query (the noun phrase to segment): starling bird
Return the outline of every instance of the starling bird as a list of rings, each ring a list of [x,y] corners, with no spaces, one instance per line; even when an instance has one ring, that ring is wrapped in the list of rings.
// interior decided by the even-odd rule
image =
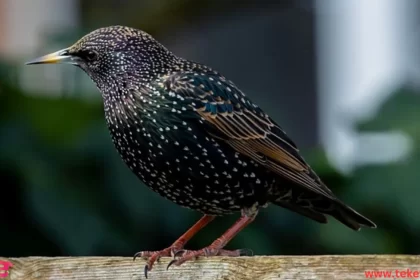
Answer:
[[[241,256],[245,250],[224,250],[224,246],[245,227],[254,220],[260,208],[272,204],[291,210],[321,223],[327,223],[326,214],[333,217],[353,230],[359,230],[361,226],[376,228],[375,224],[338,199],[304,160],[295,144],[281,127],[231,81],[218,72],[205,65],[182,58],[174,54],[144,31],[122,26],[112,26],[98,29],[86,35],[70,47],[31,61],[26,64],[67,63],[75,65],[85,71],[96,84],[102,94],[106,120],[115,147],[127,165],[149,188],[178,205],[202,212],[204,216],[168,248],[158,251],[146,251],[135,254],[148,260],[145,269],[146,277],[156,260],[163,256],[173,256],[170,264],[179,265],[198,256]],[[241,212],[241,216],[233,226],[206,248],[196,251],[184,249],[184,245],[200,230],[217,216]]]

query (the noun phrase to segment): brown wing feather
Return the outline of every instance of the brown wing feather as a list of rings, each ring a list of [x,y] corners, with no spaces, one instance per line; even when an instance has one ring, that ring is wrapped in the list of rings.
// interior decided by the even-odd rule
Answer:
[[[334,197],[329,189],[324,186],[299,154],[297,149],[274,132],[272,128],[281,129],[267,117],[263,118],[248,110],[244,110],[240,113],[234,112],[222,114],[207,114],[202,110],[198,110],[199,114],[228,138],[224,140],[231,145],[235,150],[252,158],[257,162],[265,166],[274,172],[287,178],[311,190],[332,198]]]

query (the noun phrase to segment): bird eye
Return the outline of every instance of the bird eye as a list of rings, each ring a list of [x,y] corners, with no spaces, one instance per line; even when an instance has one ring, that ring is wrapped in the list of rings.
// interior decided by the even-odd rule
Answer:
[[[97,53],[95,51],[89,50],[85,50],[87,51],[82,51],[80,54],[81,57],[87,61],[92,61],[96,59],[97,57]]]

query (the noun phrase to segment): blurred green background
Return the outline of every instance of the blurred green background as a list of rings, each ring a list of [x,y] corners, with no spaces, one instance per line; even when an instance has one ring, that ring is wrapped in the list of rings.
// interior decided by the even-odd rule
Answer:
[[[377,223],[378,228],[354,232],[330,218],[328,225],[322,225],[283,209],[273,206],[262,210],[256,220],[228,244],[227,248],[250,248],[257,254],[349,254],[420,253],[420,123],[420,90],[413,81],[406,78],[385,90],[384,98],[370,118],[348,123],[346,113],[335,115],[356,134],[396,131],[404,135],[411,147],[404,157],[379,163],[354,164],[350,172],[343,171],[327,153],[328,145],[323,140],[323,92],[317,86],[320,78],[317,43],[320,39],[316,31],[317,17],[329,16],[316,12],[316,1],[285,1],[275,4],[268,1],[108,1],[74,1],[77,24],[66,27],[52,28],[62,19],[58,16],[36,35],[38,44],[15,55],[11,47],[0,48],[0,214],[2,218],[0,240],[5,240],[0,249],[0,255],[7,256],[115,255],[132,256],[136,251],[161,249],[168,246],[199,218],[200,214],[177,206],[149,190],[125,166],[112,145],[105,123],[101,96],[92,83],[80,70],[64,65],[25,67],[23,61],[67,46],[84,34],[101,26],[116,24],[128,25],[146,30],[182,56],[211,65],[238,84],[249,96],[279,122],[300,147],[303,155],[329,187],[344,201]],[[233,223],[237,216],[227,216],[212,223],[189,243],[188,248],[197,248],[208,245]],[[3,25],[3,42],[18,30],[30,29],[36,16],[22,19],[22,26]],[[41,4],[48,0],[16,1],[23,6]],[[397,148],[397,143],[376,150],[376,154]],[[12,9],[3,3],[0,7],[0,16]],[[365,147],[378,146],[374,136]],[[54,4],[55,13],[65,14],[58,4]],[[364,154],[363,150],[356,148],[354,154]]]

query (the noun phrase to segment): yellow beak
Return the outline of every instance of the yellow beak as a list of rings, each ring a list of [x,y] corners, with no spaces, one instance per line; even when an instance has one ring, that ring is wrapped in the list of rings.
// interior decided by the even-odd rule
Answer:
[[[65,49],[61,50],[60,50],[56,52],[45,55],[32,60],[25,63],[26,65],[39,64],[49,64],[66,63],[73,64],[77,63],[73,60],[73,58],[68,52],[68,48]]]

